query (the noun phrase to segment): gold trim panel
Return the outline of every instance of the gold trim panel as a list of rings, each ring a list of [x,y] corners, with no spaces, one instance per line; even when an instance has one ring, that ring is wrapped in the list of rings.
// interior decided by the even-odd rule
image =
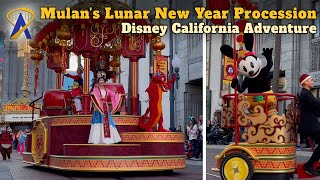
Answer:
[[[184,143],[185,141],[185,136],[183,133],[169,132],[130,132],[126,133],[120,133],[120,135],[123,143],[124,142],[157,142],[176,143]]]
[[[48,148],[48,130],[45,124],[41,121],[37,121],[31,132],[32,136],[32,140],[31,147],[32,155],[34,162],[39,163],[44,160],[47,156]]]
[[[294,168],[290,169],[281,169],[277,170],[273,169],[272,170],[260,169],[255,169],[254,172],[257,173],[272,173],[270,174],[279,173],[291,173],[296,171],[296,169]]]
[[[50,167],[62,169],[74,170],[95,171],[127,171],[146,170],[150,170],[173,169],[181,169],[186,167],[185,158],[169,159],[148,159],[144,160],[138,159],[125,159],[127,160],[122,159],[108,160],[94,159],[96,160],[88,159],[81,160],[69,159],[63,159],[51,157],[50,160]]]
[[[287,160],[296,159],[296,156],[294,155],[282,156],[274,155],[270,155],[268,156],[258,156],[259,158],[259,160],[275,160],[273,161],[282,160]]]
[[[23,162],[26,163],[35,165],[45,167],[62,170],[82,171],[91,172],[107,172],[130,171],[146,171],[163,170],[167,170],[182,169],[186,168],[186,161],[184,156],[177,156],[170,158],[166,156],[156,158],[156,157],[148,159],[138,159],[138,156],[131,156],[132,159],[119,159],[118,157],[110,156],[111,158],[113,157],[115,159],[100,159],[96,157],[93,159],[84,159],[88,157],[83,156],[78,159],[64,159],[63,156],[54,156],[55,155],[50,156],[50,163],[49,161],[50,166],[43,164],[37,164],[33,162],[30,153],[24,153],[23,158]],[[69,156],[64,156],[66,158]]]
[[[215,156],[215,159],[218,160],[225,156],[226,153],[230,151],[230,152],[236,150],[234,151],[241,150],[239,151],[244,151],[249,154],[252,159],[257,160],[260,158],[255,155],[257,154],[254,154],[249,150],[247,148],[240,146],[230,145],[226,147],[220,154]]]
[[[242,146],[253,147],[289,147],[294,146],[295,148],[296,144],[292,143],[278,143],[280,144],[272,143],[267,144],[263,143],[258,143],[254,144],[244,143],[240,143],[238,144]]]
[[[292,146],[290,147],[247,147],[248,150],[260,157],[262,155],[269,155],[275,156],[273,155],[286,156],[291,155],[291,156],[296,154],[296,146]]]
[[[283,160],[279,161],[269,160],[262,160],[264,161],[258,160],[253,160],[251,161],[254,167],[254,169],[267,170],[267,171],[278,170],[287,170],[294,169],[295,167],[295,159],[290,159],[292,160]]]
[[[43,120],[46,119],[51,119],[50,122],[50,126],[66,126],[85,125],[91,125],[91,120],[92,116],[90,115],[77,115],[71,116],[67,115],[69,116],[55,116],[42,118]],[[114,121],[116,125],[120,125],[137,126],[139,125],[139,120],[140,116],[120,115],[112,115]]]
[[[141,146],[141,144],[62,144],[65,146],[106,146],[115,147],[120,146],[118,147],[125,146]]]
[[[185,155],[181,155],[177,156],[173,155],[161,156],[73,156],[55,155],[50,155],[50,157],[56,158],[60,158],[65,159],[63,158],[70,159],[122,159],[138,159],[136,158],[145,159],[150,159],[154,158],[159,159],[168,159],[181,158],[185,158]]]

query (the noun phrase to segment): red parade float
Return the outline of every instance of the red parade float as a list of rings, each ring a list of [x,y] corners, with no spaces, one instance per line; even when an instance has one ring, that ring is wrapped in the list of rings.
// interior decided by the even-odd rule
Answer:
[[[30,46],[34,48],[34,53],[31,58],[38,64],[43,58],[40,49],[46,52],[48,67],[56,72],[56,90],[46,90],[42,98],[43,106],[41,112],[41,118],[36,120],[31,133],[27,135],[26,151],[23,155],[23,162],[35,165],[64,170],[87,171],[100,171],[104,172],[121,171],[175,170],[185,168],[184,137],[183,133],[167,132],[146,132],[139,128],[139,121],[142,117],[138,115],[139,109],[137,73],[139,58],[145,58],[146,44],[152,39],[153,35],[135,34],[121,34],[121,22],[134,22],[138,24],[148,24],[143,20],[107,20],[101,19],[77,20],[56,20],[49,23],[35,36],[34,40],[30,42]],[[123,141],[118,144],[88,144],[92,113],[91,107],[89,74],[90,70],[95,72],[97,66],[103,66],[108,69],[112,66],[112,70],[108,71],[113,77],[113,83],[106,84],[106,88],[118,93],[125,94],[122,84],[116,83],[120,62],[120,56],[129,59],[132,66],[132,72],[130,76],[132,81],[132,93],[127,104],[124,100],[119,111],[111,115]],[[84,57],[84,77],[82,101],[82,110],[79,115],[72,115],[72,96],[70,92],[61,90],[63,79],[61,74],[65,72],[69,63],[69,56],[71,52]],[[71,8],[77,10],[90,8],[104,12],[104,7],[111,7],[115,10],[133,10],[128,6],[121,2],[110,0],[91,0],[87,2],[80,2]],[[130,102],[131,111],[127,113],[127,106]]]

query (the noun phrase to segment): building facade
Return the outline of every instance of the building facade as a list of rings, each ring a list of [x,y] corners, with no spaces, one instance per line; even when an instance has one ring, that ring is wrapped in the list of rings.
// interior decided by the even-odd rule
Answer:
[[[32,111],[29,107],[29,102],[41,97],[45,90],[50,89],[55,89],[55,72],[47,68],[45,53],[43,61],[39,65],[39,75],[36,95],[34,95],[35,67],[34,62],[29,58],[31,57],[25,55],[26,39],[10,40],[7,33],[5,37],[3,50],[4,58],[0,63],[3,68],[1,72],[1,102],[2,112],[1,123],[9,123],[11,127],[14,131],[29,129],[32,124]],[[40,23],[35,22],[31,28],[30,26],[31,35],[35,35],[41,26]],[[21,91],[24,83],[24,82],[29,93]],[[39,117],[39,112],[35,112],[34,118]],[[26,75],[26,70],[29,72]]]
[[[181,60],[181,67],[179,73],[180,73],[179,88],[175,90],[175,118],[177,119],[176,124],[177,127],[181,126],[183,130],[184,129],[189,116],[193,116],[197,121],[199,118],[199,116],[203,114],[203,95],[203,40],[203,34],[173,34],[174,40],[174,52]],[[181,21],[181,25],[185,25],[191,22],[196,23],[201,23],[202,20],[197,19],[195,14],[194,7],[199,7],[203,6],[203,2],[198,0],[188,1],[175,1],[175,9],[190,9],[190,15],[188,19],[189,20]]]

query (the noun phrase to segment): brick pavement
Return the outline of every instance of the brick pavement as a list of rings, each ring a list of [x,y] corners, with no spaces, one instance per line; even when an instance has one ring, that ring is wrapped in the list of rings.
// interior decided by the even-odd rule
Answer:
[[[12,154],[12,159],[4,161],[0,159],[0,180],[85,180],[93,179],[106,180],[138,180],[142,179],[161,180],[165,179],[168,180],[183,180],[181,179],[190,180],[195,180],[202,179],[202,161],[193,161],[187,160],[187,167],[186,169],[174,171],[173,173],[159,172],[150,172],[116,173],[96,173],[74,172],[68,172],[38,167],[22,163],[22,156],[18,155],[15,151]]]

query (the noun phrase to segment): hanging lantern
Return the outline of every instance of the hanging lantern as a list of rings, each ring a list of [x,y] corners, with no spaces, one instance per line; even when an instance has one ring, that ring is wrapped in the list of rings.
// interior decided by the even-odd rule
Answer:
[[[230,1],[228,0],[222,0],[222,3],[221,8],[222,6],[221,10],[229,10],[231,5],[230,6]]]
[[[236,39],[239,44],[240,48],[238,49],[242,50],[243,49],[244,41],[244,35],[242,31],[237,37]]]
[[[68,25],[62,25],[59,31],[58,29],[56,32],[57,37],[60,41],[59,45],[61,46],[62,50],[62,70],[65,72],[67,68],[67,51],[66,49],[67,45],[67,41],[71,39],[71,33],[70,33]]]
[[[244,32],[247,21],[245,20],[240,20],[235,23],[239,28],[240,32]]]
[[[221,19],[212,19],[212,23],[216,25],[224,25],[225,20]]]
[[[161,55],[161,52],[165,47],[166,46],[165,43],[164,44],[161,40],[161,37],[159,36],[157,36],[156,41],[152,44],[152,48],[156,51],[155,54],[160,55]]]
[[[32,40],[31,41],[30,39],[29,44],[33,49],[34,47],[34,51],[32,55],[31,54],[31,58],[34,62],[35,66],[35,73],[34,90],[34,96],[37,96],[36,90],[38,85],[38,81],[39,67],[39,62],[43,60],[43,56],[40,52],[40,48],[42,44],[42,42],[37,43],[36,41]]]
[[[251,10],[254,11],[254,10],[258,10],[258,5],[256,4],[252,4],[251,6]]]
[[[207,6],[208,10],[212,10],[210,11],[217,10],[229,10],[230,8],[230,1],[228,0],[208,0],[208,4]],[[224,23],[224,19],[212,19],[212,23],[216,25],[223,25]]]
[[[119,75],[119,68],[121,63],[120,62],[120,54],[115,54],[114,56],[113,54],[113,59],[109,64],[111,68],[112,66],[112,71],[116,73],[115,74],[112,78],[114,83],[115,81],[116,83],[116,76]]]
[[[238,35],[236,39],[238,43],[243,43],[244,42],[244,38],[242,34]]]
[[[247,0],[238,0],[238,1],[242,7],[246,7],[245,6]]]
[[[249,1],[248,0],[244,0],[246,1],[243,1],[242,8],[243,6],[246,10],[250,10],[251,9],[251,5]]]

